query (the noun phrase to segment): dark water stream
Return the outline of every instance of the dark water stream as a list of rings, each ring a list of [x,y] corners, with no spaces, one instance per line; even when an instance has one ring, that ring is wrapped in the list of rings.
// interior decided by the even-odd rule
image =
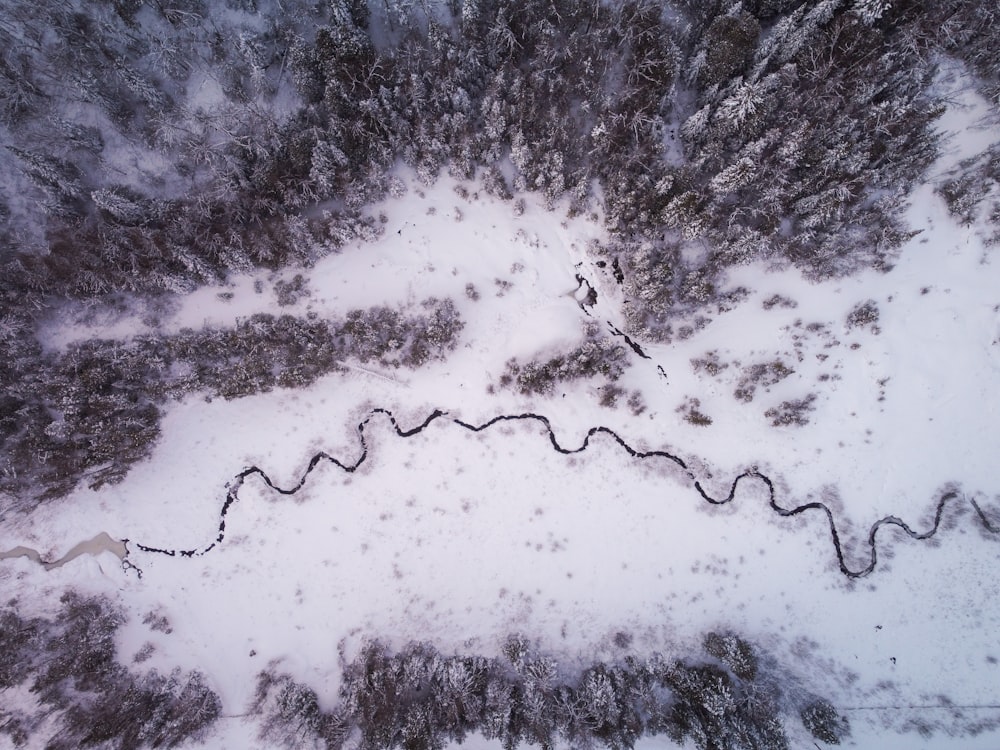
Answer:
[[[478,433],[508,422],[530,422],[544,426],[551,449],[562,454],[584,453],[595,436],[602,435],[609,438],[634,459],[671,462],[686,473],[693,489],[703,502],[713,505],[723,505],[734,501],[741,483],[751,482],[763,485],[767,492],[767,507],[778,516],[787,518],[807,514],[818,515],[825,519],[834,553],[841,573],[850,578],[861,578],[871,574],[878,562],[877,536],[883,527],[896,527],[913,540],[922,541],[934,537],[942,526],[942,520],[947,509],[971,509],[973,517],[984,531],[992,535],[1000,534],[1000,525],[990,518],[973,499],[955,490],[944,492],[936,500],[933,525],[919,532],[897,516],[885,516],[872,524],[864,541],[868,554],[868,563],[853,569],[846,562],[840,531],[832,510],[825,503],[817,501],[786,507],[779,504],[775,487],[771,479],[753,467],[736,476],[725,496],[714,497],[705,490],[699,478],[681,457],[662,450],[642,451],[633,447],[611,429],[601,426],[590,428],[579,447],[566,447],[560,444],[546,416],[530,413],[498,416],[480,425],[474,425],[458,419],[448,418],[445,412],[436,409],[421,423],[410,429],[401,429],[392,412],[377,407],[356,427],[362,452],[354,463],[346,463],[324,452],[313,455],[297,482],[289,487],[283,487],[275,483],[264,470],[256,466],[245,467],[228,485],[228,490],[220,511],[216,537],[210,544],[199,548],[162,548],[136,543],[136,547],[144,552],[183,557],[201,556],[216,548],[225,540],[228,512],[240,498],[239,493],[244,481],[255,476],[277,493],[290,496],[302,489],[314,469],[321,463],[330,463],[347,473],[353,473],[369,458],[366,431],[370,422],[377,417],[385,418],[399,437],[408,438],[420,433],[435,421],[443,419],[469,432]]]
[[[218,546],[225,540],[228,512],[240,498],[239,493],[244,481],[251,477],[259,477],[269,488],[282,495],[294,495],[304,486],[313,470],[321,463],[333,464],[346,473],[354,473],[369,457],[366,430],[373,418],[385,418],[399,437],[408,438],[420,433],[435,421],[443,419],[464,430],[477,433],[506,422],[530,422],[543,426],[552,450],[562,454],[584,453],[595,436],[605,435],[636,460],[666,461],[673,464],[687,475],[693,490],[703,502],[713,505],[723,505],[734,501],[740,484],[747,482],[762,484],[767,492],[767,507],[778,516],[787,518],[809,513],[825,518],[834,554],[841,573],[850,578],[863,578],[874,570],[878,561],[877,533],[885,526],[895,527],[916,541],[931,539],[939,531],[946,508],[972,510],[972,516],[984,531],[992,535],[1000,534],[1000,523],[988,516],[975,501],[956,490],[945,492],[936,500],[933,524],[926,530],[918,531],[897,516],[885,516],[872,524],[864,541],[868,554],[868,563],[853,569],[847,564],[839,530],[832,510],[824,502],[814,501],[788,507],[779,504],[775,487],[771,479],[753,467],[736,476],[725,496],[715,497],[708,493],[695,473],[681,457],[662,450],[642,451],[633,447],[611,429],[601,426],[590,428],[579,447],[566,447],[560,444],[546,416],[530,413],[498,416],[478,426],[458,419],[449,419],[444,411],[435,410],[421,423],[410,429],[401,428],[390,410],[376,408],[356,427],[362,452],[354,463],[346,463],[324,452],[314,454],[296,484],[288,487],[277,485],[264,470],[256,466],[245,468],[228,483],[226,495],[219,512],[216,538],[206,546],[191,548],[163,548],[135,542],[135,547],[143,552],[182,557],[202,556]],[[120,559],[124,568],[135,570],[141,578],[142,571],[129,560],[128,539],[116,540],[103,532],[90,539],[79,543],[57,560],[44,560],[36,550],[21,546],[0,553],[0,560],[25,556],[51,571],[82,555],[97,555],[109,550]]]

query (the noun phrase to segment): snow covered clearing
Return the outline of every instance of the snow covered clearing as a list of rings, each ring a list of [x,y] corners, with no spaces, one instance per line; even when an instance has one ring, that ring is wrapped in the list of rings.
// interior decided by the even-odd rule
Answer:
[[[731,629],[760,644],[850,713],[856,746],[884,745],[911,720],[939,721],[933,711],[909,706],[996,706],[1000,598],[995,574],[1000,545],[973,510],[973,500],[995,527],[1000,517],[995,387],[1000,359],[1000,269],[974,229],[957,228],[929,187],[915,193],[911,221],[922,229],[890,272],[810,284],[793,271],[750,266],[728,277],[737,302],[668,344],[644,346],[617,386],[641,393],[641,405],[601,407],[598,382],[567,382],[551,397],[524,396],[498,385],[509,357],[532,359],[564,347],[590,318],[619,327],[617,281],[585,248],[604,234],[589,217],[564,218],[529,199],[524,212],[446,178],[371,208],[384,216],[382,237],[278,277],[259,275],[192,293],[158,321],[165,330],[225,324],[275,306],[274,282],[302,274],[308,291],[288,309],[327,317],[374,304],[413,307],[429,297],[456,299],[466,326],[456,353],[417,372],[356,365],[305,388],[227,401],[193,397],[168,409],[157,451],[116,486],[78,491],[5,531],[4,548],[26,544],[50,560],[100,531],[129,540],[130,562],[143,571],[122,570],[114,556],[81,557],[49,573],[25,559],[3,561],[0,571],[7,594],[38,608],[67,586],[116,595],[132,613],[118,649],[127,661],[149,641],[156,647],[146,667],[200,669],[209,675],[228,715],[242,714],[252,696],[254,676],[272,662],[335,699],[340,659],[349,658],[366,638],[431,641],[445,652],[495,653],[506,634],[523,632],[569,663],[623,655],[614,634],[629,632],[632,652],[678,651],[712,629]],[[749,478],[725,507],[706,504],[683,469],[663,458],[634,459],[607,434],[597,434],[583,453],[560,455],[537,420],[502,422],[476,434],[461,426],[529,412],[545,415],[560,446],[578,448],[591,427],[606,426],[639,451],[666,451],[681,458],[711,497],[725,497],[736,476],[754,467],[773,481],[781,508],[819,500],[832,511],[851,570],[867,565],[869,528],[883,516],[896,516],[919,532],[930,530],[941,493],[953,490],[938,536],[920,543],[887,526],[877,534],[879,561],[871,576],[853,581],[839,571],[828,525],[820,511],[782,519],[769,508],[765,483]],[[250,474],[226,518],[226,539],[202,557],[164,556],[138,548],[202,549],[214,541],[227,486],[245,466],[258,466],[280,487],[293,487],[319,451],[352,465],[362,454],[357,427],[376,407],[391,410],[403,431],[422,424],[436,408],[448,413],[417,434],[400,438],[382,413],[366,427],[367,458],[353,474],[322,461],[297,493],[284,497]],[[142,332],[147,324],[125,316],[106,327],[66,327],[51,343],[61,347],[73,338]],[[222,723],[211,747],[246,747],[254,734],[236,718]],[[997,733],[974,739],[903,737],[906,747],[988,747]],[[971,708],[944,728],[1000,718],[1000,709]],[[773,425],[784,403],[798,400],[801,424]],[[153,632],[141,621],[151,610],[168,618],[172,633]],[[581,307],[577,273],[598,292],[595,306]]]

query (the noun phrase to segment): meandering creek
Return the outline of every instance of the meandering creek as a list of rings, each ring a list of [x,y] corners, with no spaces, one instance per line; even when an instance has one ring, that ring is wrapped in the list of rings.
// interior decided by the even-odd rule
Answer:
[[[768,495],[767,506],[780,517],[791,517],[806,513],[821,514],[826,520],[835,556],[841,573],[849,578],[861,578],[871,574],[878,562],[877,534],[885,526],[897,527],[913,540],[929,540],[940,530],[946,507],[967,505],[983,529],[993,535],[1000,534],[1000,527],[992,521],[973,499],[954,491],[945,492],[937,499],[933,525],[925,531],[918,531],[896,516],[885,516],[872,524],[865,540],[869,557],[868,563],[860,568],[852,568],[847,564],[839,530],[832,510],[825,503],[814,501],[792,507],[784,507],[778,503],[774,484],[771,479],[753,467],[735,477],[726,496],[714,497],[706,492],[699,479],[682,458],[663,450],[641,451],[633,447],[611,429],[601,426],[591,428],[579,447],[566,447],[560,444],[547,417],[532,413],[500,415],[478,426],[456,419],[447,420],[456,426],[475,434],[507,422],[533,422],[544,426],[551,449],[562,454],[584,453],[595,435],[609,436],[618,446],[635,459],[672,462],[687,475],[693,490],[709,505],[723,505],[734,501],[741,482],[757,482],[765,487]],[[375,417],[385,417],[398,437],[407,438],[419,434],[435,421],[448,418],[445,412],[436,409],[421,423],[410,429],[402,429],[389,409],[376,408],[356,427],[362,451],[356,462],[348,464],[324,452],[314,454],[297,482],[289,487],[278,486],[262,468],[254,466],[244,469],[229,483],[225,499],[219,512],[216,538],[206,546],[191,548],[159,548],[135,542],[135,547],[143,552],[182,557],[203,556],[223,543],[226,535],[227,516],[233,505],[238,502],[240,489],[248,478],[255,476],[280,495],[293,495],[304,487],[314,469],[322,462],[331,463],[346,473],[354,473],[369,457],[365,430]],[[0,553],[0,560],[25,556],[44,566],[46,570],[57,568],[82,555],[97,555],[109,550],[122,561],[123,567],[142,573],[129,559],[128,540],[116,540],[104,532],[77,545],[56,561],[44,561],[36,550],[21,546]]]

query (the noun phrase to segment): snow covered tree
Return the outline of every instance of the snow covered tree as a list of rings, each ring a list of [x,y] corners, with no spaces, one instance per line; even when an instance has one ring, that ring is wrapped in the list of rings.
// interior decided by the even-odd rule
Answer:
[[[736,3],[729,12],[716,16],[709,25],[699,46],[699,51],[704,57],[697,73],[699,83],[705,88],[725,82],[742,70],[750,58],[760,32],[760,25],[755,17],[742,9],[741,4]]]

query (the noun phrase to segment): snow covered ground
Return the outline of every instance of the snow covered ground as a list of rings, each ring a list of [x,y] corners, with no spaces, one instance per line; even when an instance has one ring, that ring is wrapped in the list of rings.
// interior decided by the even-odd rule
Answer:
[[[417,638],[451,651],[494,654],[505,634],[524,632],[567,663],[689,648],[709,629],[730,629],[763,646],[851,718],[856,747],[987,748],[1000,743],[996,726],[976,737],[960,735],[977,721],[1000,721],[1000,536],[985,529],[969,500],[1000,525],[996,383],[1000,366],[1000,264],[974,228],[957,227],[929,186],[915,193],[909,220],[919,230],[891,271],[811,284],[794,271],[750,266],[730,275],[727,288],[749,290],[741,302],[686,338],[646,347],[618,384],[641,394],[645,410],[600,406],[597,382],[568,383],[548,399],[495,388],[509,358],[529,359],[573,347],[588,317],[575,296],[580,273],[599,293],[589,316],[622,327],[617,283],[585,249],[604,236],[597,217],[566,218],[529,198],[524,212],[444,177],[430,189],[410,181],[407,195],[371,208],[385,216],[383,237],[279,276],[256,275],[192,294],[159,320],[164,329],[223,324],[275,307],[274,282],[303,273],[311,294],[283,311],[335,316],[376,304],[415,306],[428,297],[454,298],[467,325],[452,357],[416,371],[357,366],[301,389],[226,401],[193,397],[168,409],[156,454],[116,486],[78,491],[4,531],[3,548],[26,544],[51,560],[99,532],[130,540],[130,560],[144,575],[122,570],[112,554],[80,558],[48,573],[25,558],[0,562],[4,593],[44,612],[67,586],[112,594],[132,612],[119,648],[126,663],[148,641],[156,646],[145,667],[203,669],[223,699],[225,718],[206,747],[256,747],[255,729],[242,721],[257,672],[272,663],[335,698],[339,663],[370,636],[398,645]],[[853,581],[839,570],[825,517],[819,511],[784,519],[769,509],[763,481],[743,480],[733,502],[717,508],[701,499],[693,478],[713,497],[725,497],[735,477],[753,466],[772,479],[781,508],[818,500],[831,508],[852,571],[869,564],[868,530],[883,516],[896,516],[920,532],[930,529],[941,493],[953,490],[938,536],[918,543],[890,526],[877,532],[878,564],[869,576]],[[246,466],[258,466],[279,486],[293,486],[320,450],[350,465],[362,455],[357,426],[377,408],[389,409],[403,430],[420,425],[437,408],[447,413],[418,434],[400,438],[382,413],[365,427],[368,457],[354,474],[322,462],[295,496],[281,496],[252,474],[239,489],[221,546],[194,558],[143,552],[137,546],[199,550],[213,542],[228,484]],[[591,427],[606,426],[639,451],[668,450],[690,466],[691,475],[666,458],[634,459],[604,433],[577,455],[558,454],[538,421],[502,422],[476,434],[462,426],[529,411],[546,416],[561,447],[578,448]],[[53,330],[52,347],[89,335],[132,336],[150,323],[124,316],[100,326]],[[774,426],[767,410],[811,396],[806,425]],[[878,321],[850,325],[851,311],[872,300]],[[141,619],[152,610],[169,619],[173,633],[153,632]],[[915,734],[916,720],[940,726],[930,738]],[[614,644],[619,631],[634,636],[626,651]],[[690,422],[692,402],[710,424]]]

